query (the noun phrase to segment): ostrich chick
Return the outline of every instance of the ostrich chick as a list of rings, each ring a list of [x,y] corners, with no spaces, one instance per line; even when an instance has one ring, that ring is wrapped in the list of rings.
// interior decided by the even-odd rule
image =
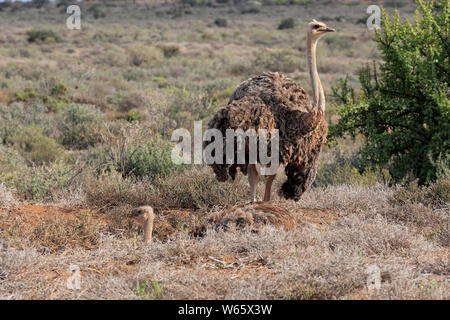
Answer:
[[[150,206],[143,206],[135,208],[131,212],[131,218],[135,221],[143,226],[144,234],[144,243],[150,243],[152,240],[152,236],[153,226],[155,215],[152,207]]]

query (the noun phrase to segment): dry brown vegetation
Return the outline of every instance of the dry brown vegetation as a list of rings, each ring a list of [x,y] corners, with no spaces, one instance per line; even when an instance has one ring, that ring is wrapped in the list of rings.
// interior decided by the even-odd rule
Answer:
[[[309,90],[305,53],[305,23],[312,18],[326,20],[341,32],[320,45],[318,61],[322,81],[328,94],[333,81],[349,73],[352,83],[362,62],[377,58],[378,52],[364,30],[365,4],[346,4],[332,5],[319,1],[307,6],[262,6],[259,13],[242,13],[237,6],[185,7],[158,4],[151,6],[148,1],[137,1],[136,5],[106,5],[94,10],[87,6],[81,33],[65,29],[66,15],[53,5],[46,8],[3,8],[0,12],[0,223],[0,299],[415,299],[449,299],[449,237],[450,187],[448,177],[424,188],[413,182],[395,186],[383,170],[361,168],[354,154],[362,138],[344,140],[325,147],[315,184],[296,202],[284,200],[276,196],[271,204],[248,204],[248,185],[246,177],[238,176],[235,182],[219,183],[210,168],[199,166],[175,166],[170,161],[171,144],[167,141],[173,129],[183,126],[191,130],[193,119],[209,120],[219,107],[225,104],[236,85],[251,76],[263,71],[282,71]],[[151,246],[142,246],[142,229],[129,219],[131,208],[150,204],[155,210],[154,237]],[[380,266],[382,283],[379,291],[367,288],[367,267],[373,264]],[[67,288],[71,265],[78,265],[81,273],[81,290]],[[281,20],[295,16],[294,28],[277,30]],[[335,106],[330,98],[326,119],[333,119]],[[226,26],[218,27],[214,21],[219,17],[227,19]],[[279,189],[285,176],[279,175],[273,189]],[[410,15],[413,8],[402,6],[403,14]],[[29,42],[29,36],[42,40]]]

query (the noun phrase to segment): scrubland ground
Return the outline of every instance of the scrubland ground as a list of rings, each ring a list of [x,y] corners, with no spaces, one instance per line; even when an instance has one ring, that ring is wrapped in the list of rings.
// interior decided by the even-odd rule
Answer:
[[[333,122],[336,105],[331,96],[331,86],[347,74],[353,84],[357,85],[357,71],[365,63],[378,59],[378,52],[365,28],[366,4],[340,3],[320,1],[288,6],[263,6],[250,12],[240,5],[197,6],[163,5],[140,1],[136,3],[86,4],[82,7],[82,30],[67,30],[65,8],[53,4],[40,8],[18,4],[0,6],[0,262],[0,298],[7,299],[417,299],[449,299],[449,207],[450,181],[447,177],[428,187],[419,187],[413,182],[396,185],[383,168],[365,168],[356,155],[362,136],[326,145],[315,184],[297,203],[274,196],[273,206],[288,212],[297,222],[290,230],[269,223],[256,229],[244,224],[219,225],[210,219],[213,214],[248,203],[247,177],[239,176],[236,182],[218,183],[209,168],[198,166],[175,166],[170,160],[172,130],[182,127],[192,130],[193,120],[203,120],[204,127],[220,105],[224,105],[236,85],[251,76],[266,70],[284,72],[310,91],[306,61],[305,24],[313,18],[324,21],[340,31],[321,41],[319,51],[319,72],[328,94],[327,117]],[[153,244],[142,246],[142,231],[127,218],[131,207],[151,204],[157,213]],[[380,289],[369,290],[368,284],[374,264],[380,269]],[[410,18],[415,8],[408,1],[398,1],[402,14]],[[294,28],[278,29],[282,19],[294,18]],[[79,270],[80,289],[69,289],[66,285],[78,276],[74,269]],[[275,191],[283,179],[281,173],[274,184]]]

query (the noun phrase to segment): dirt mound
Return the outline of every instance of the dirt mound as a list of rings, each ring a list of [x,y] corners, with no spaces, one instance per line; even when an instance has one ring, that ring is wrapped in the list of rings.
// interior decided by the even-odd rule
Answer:
[[[282,228],[287,231],[295,228],[298,224],[293,214],[288,210],[275,204],[264,202],[260,202],[252,204],[237,205],[218,213],[213,214],[208,220],[218,226],[226,226],[230,224],[234,224],[240,227],[251,226],[252,230],[256,231],[264,225],[270,224],[278,228]]]

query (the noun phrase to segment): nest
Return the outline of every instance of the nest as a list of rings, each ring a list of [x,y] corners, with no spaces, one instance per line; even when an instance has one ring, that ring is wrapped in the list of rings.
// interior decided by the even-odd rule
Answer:
[[[272,225],[278,228],[282,228],[286,231],[292,230],[299,225],[293,214],[288,210],[284,208],[276,206],[268,202],[259,202],[252,204],[236,205],[221,212],[215,213],[210,216],[208,220],[218,227],[222,227],[226,229],[231,225],[234,225],[241,228],[249,228],[254,231],[258,232],[260,228],[266,225]]]

